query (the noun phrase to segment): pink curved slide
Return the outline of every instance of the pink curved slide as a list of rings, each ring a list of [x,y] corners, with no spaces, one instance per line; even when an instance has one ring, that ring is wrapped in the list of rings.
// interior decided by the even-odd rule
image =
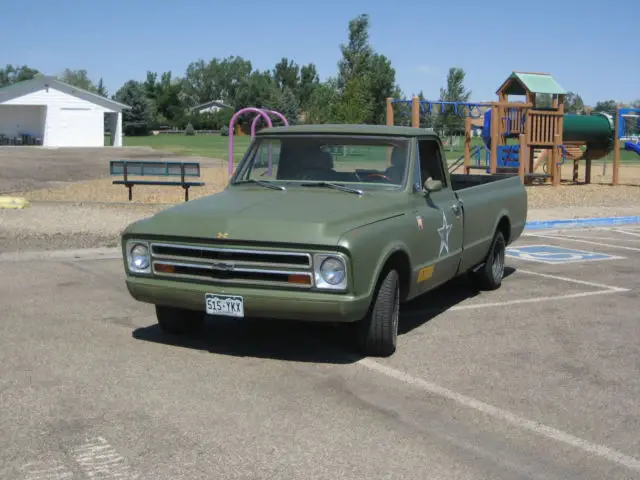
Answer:
[[[229,128],[229,146],[228,169],[229,176],[231,176],[233,172],[233,149],[234,125],[238,118],[244,113],[249,112],[253,112],[258,114],[252,122],[251,129],[251,136],[254,137],[257,122],[260,118],[264,118],[270,128],[273,125],[269,114],[278,116],[288,127],[289,124],[285,116],[281,113],[274,110],[262,109],[254,107],[247,107],[242,109],[241,109],[234,114],[230,121]],[[269,150],[268,175],[271,175],[272,171],[272,165],[271,150]]]

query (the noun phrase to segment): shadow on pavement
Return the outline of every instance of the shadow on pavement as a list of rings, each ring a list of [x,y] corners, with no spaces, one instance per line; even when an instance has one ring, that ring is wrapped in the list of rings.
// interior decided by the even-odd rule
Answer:
[[[430,320],[445,312],[449,309],[464,301],[486,293],[474,288],[473,284],[469,282],[466,276],[460,276],[441,286],[403,305],[401,311],[401,318],[399,326],[399,334],[405,334],[423,325]],[[516,271],[514,268],[505,266],[503,279],[506,279]]]
[[[132,334],[135,339],[179,347],[194,349],[221,355],[274,359],[289,361],[335,364],[347,364],[354,363],[364,357],[356,351],[352,327],[345,324],[316,323],[276,320],[216,318],[206,317],[205,326],[199,333],[181,336],[167,334],[161,331],[157,324],[135,329]],[[402,306],[399,328],[399,335],[405,334],[425,324],[433,318],[465,300],[474,297],[479,293],[463,276],[453,280],[425,295]],[[514,269],[505,267],[505,279],[513,273]]]

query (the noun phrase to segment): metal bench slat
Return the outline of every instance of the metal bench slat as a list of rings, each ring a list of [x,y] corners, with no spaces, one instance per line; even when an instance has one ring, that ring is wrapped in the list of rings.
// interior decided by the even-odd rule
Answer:
[[[181,166],[184,165],[184,176],[195,177],[200,177],[200,164],[196,162],[176,162],[144,161],[113,160],[110,163],[110,175],[124,175],[125,163],[127,168],[127,175],[136,176],[181,176]]]
[[[183,183],[179,181],[166,181],[158,180],[160,181],[148,180],[126,180],[128,181],[120,180],[113,180],[112,184],[119,185],[147,185],[170,186],[180,186],[184,185],[191,186],[204,186],[204,182],[185,182]]]

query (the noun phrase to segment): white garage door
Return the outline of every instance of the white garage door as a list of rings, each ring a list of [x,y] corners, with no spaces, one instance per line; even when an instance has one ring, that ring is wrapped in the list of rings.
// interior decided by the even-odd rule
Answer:
[[[103,112],[93,110],[89,108],[61,108],[53,115],[49,115],[47,120],[49,136],[47,143],[52,146],[65,147],[100,147],[104,145],[104,116]]]

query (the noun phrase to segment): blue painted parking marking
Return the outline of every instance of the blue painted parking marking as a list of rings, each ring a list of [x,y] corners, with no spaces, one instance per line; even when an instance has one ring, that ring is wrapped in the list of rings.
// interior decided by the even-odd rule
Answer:
[[[600,253],[561,247],[550,245],[529,245],[520,247],[509,247],[506,251],[506,256],[519,259],[549,264],[560,264],[604,260],[622,259],[623,257]]]

